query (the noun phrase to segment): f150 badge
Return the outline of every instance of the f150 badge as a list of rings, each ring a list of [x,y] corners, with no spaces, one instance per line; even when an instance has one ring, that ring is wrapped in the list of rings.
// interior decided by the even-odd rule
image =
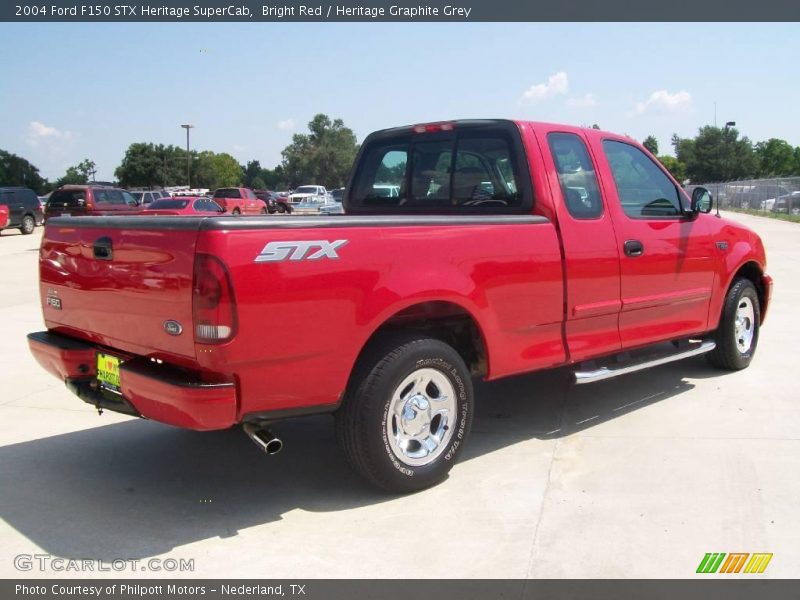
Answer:
[[[260,254],[255,258],[255,262],[272,262],[288,260],[297,261],[303,260],[338,259],[339,257],[336,251],[348,242],[348,240],[337,240],[333,241],[321,240],[313,240],[311,241],[296,241],[270,242],[266,244]]]

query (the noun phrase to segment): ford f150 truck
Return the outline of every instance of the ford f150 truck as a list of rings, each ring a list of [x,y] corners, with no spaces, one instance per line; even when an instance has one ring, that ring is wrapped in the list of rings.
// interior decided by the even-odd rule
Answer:
[[[284,417],[333,412],[342,449],[355,470],[376,486],[396,492],[410,492],[441,482],[463,449],[473,417],[473,376],[490,380],[558,366],[570,366],[579,385],[703,353],[720,369],[743,369],[752,360],[773,289],[761,240],[751,230],[711,214],[711,194],[699,187],[690,198],[647,150],[627,137],[580,127],[497,120],[470,120],[402,127],[373,133],[363,142],[344,195],[345,215],[330,217],[60,217],[48,221],[40,253],[41,299],[47,331],[29,334],[30,348],[40,364],[88,404],[195,430],[216,430],[238,425],[268,454],[282,447],[270,425]]]

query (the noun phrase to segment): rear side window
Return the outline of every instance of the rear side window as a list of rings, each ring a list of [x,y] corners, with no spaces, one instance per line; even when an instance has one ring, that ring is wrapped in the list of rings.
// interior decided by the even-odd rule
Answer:
[[[240,190],[237,188],[228,188],[224,189],[220,189],[216,190],[214,194],[214,198],[232,198],[236,199],[241,198]]]
[[[420,134],[398,134],[393,140],[382,136],[367,144],[360,158],[350,190],[349,205],[357,210],[400,210],[460,213],[479,212],[521,212],[533,204],[529,185],[521,189],[523,156],[520,142],[508,128],[494,127],[467,128],[446,133]]]
[[[682,214],[679,192],[671,180],[648,156],[636,147],[626,143],[613,140],[603,140],[603,147],[615,181],[620,202],[626,215],[633,218],[676,217]]]
[[[126,205],[125,199],[121,191],[117,190],[107,190],[93,189],[93,195],[95,204],[99,206],[118,205]]]
[[[565,204],[570,215],[577,219],[594,219],[600,217],[603,212],[602,199],[597,180],[594,166],[583,141],[576,134],[562,133],[550,133],[548,137],[548,142],[558,175]]]
[[[86,194],[84,190],[57,190],[52,193],[48,202],[48,208],[76,208],[85,206],[86,198]]]

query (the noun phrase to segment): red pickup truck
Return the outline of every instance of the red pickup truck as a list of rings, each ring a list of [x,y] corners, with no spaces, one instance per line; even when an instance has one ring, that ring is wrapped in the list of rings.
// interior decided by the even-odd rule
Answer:
[[[463,449],[473,416],[473,376],[489,380],[570,364],[578,385],[704,353],[717,368],[742,369],[752,360],[772,290],[762,241],[751,230],[713,215],[708,191],[698,187],[690,198],[643,146],[626,137],[590,129],[540,123],[485,120],[435,123],[379,131],[364,140],[344,196],[345,215],[330,217],[136,217],[58,218],[48,221],[40,254],[41,299],[47,330],[29,335],[30,348],[40,364],[91,405],[200,431],[239,425],[268,454],[279,450],[282,442],[269,430],[272,423],[288,416],[334,412],[340,444],[352,466],[372,484],[398,493],[416,490],[441,482]]]

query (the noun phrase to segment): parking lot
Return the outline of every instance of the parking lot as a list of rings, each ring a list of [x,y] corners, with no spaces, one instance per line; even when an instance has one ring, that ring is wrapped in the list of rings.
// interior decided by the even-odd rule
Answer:
[[[82,576],[328,578],[691,577],[707,552],[767,552],[775,554],[765,574],[736,577],[800,577],[800,523],[796,516],[800,487],[800,397],[794,377],[800,325],[795,313],[800,303],[800,225],[764,218],[730,214],[763,235],[775,284],[774,298],[752,367],[737,373],[714,371],[702,357],[579,388],[570,384],[566,368],[477,386],[478,415],[464,456],[443,484],[414,496],[394,497],[375,492],[349,471],[336,446],[330,416],[287,421],[275,427],[286,445],[280,455],[266,457],[238,430],[202,434],[109,413],[100,416],[39,367],[27,351],[26,333],[43,329],[38,300],[36,266],[41,227],[30,237],[7,231],[0,236],[0,316],[4,325],[0,347],[0,577]],[[167,573],[151,570],[95,573],[15,568],[15,555],[42,554],[75,559],[194,559],[194,571]]]

